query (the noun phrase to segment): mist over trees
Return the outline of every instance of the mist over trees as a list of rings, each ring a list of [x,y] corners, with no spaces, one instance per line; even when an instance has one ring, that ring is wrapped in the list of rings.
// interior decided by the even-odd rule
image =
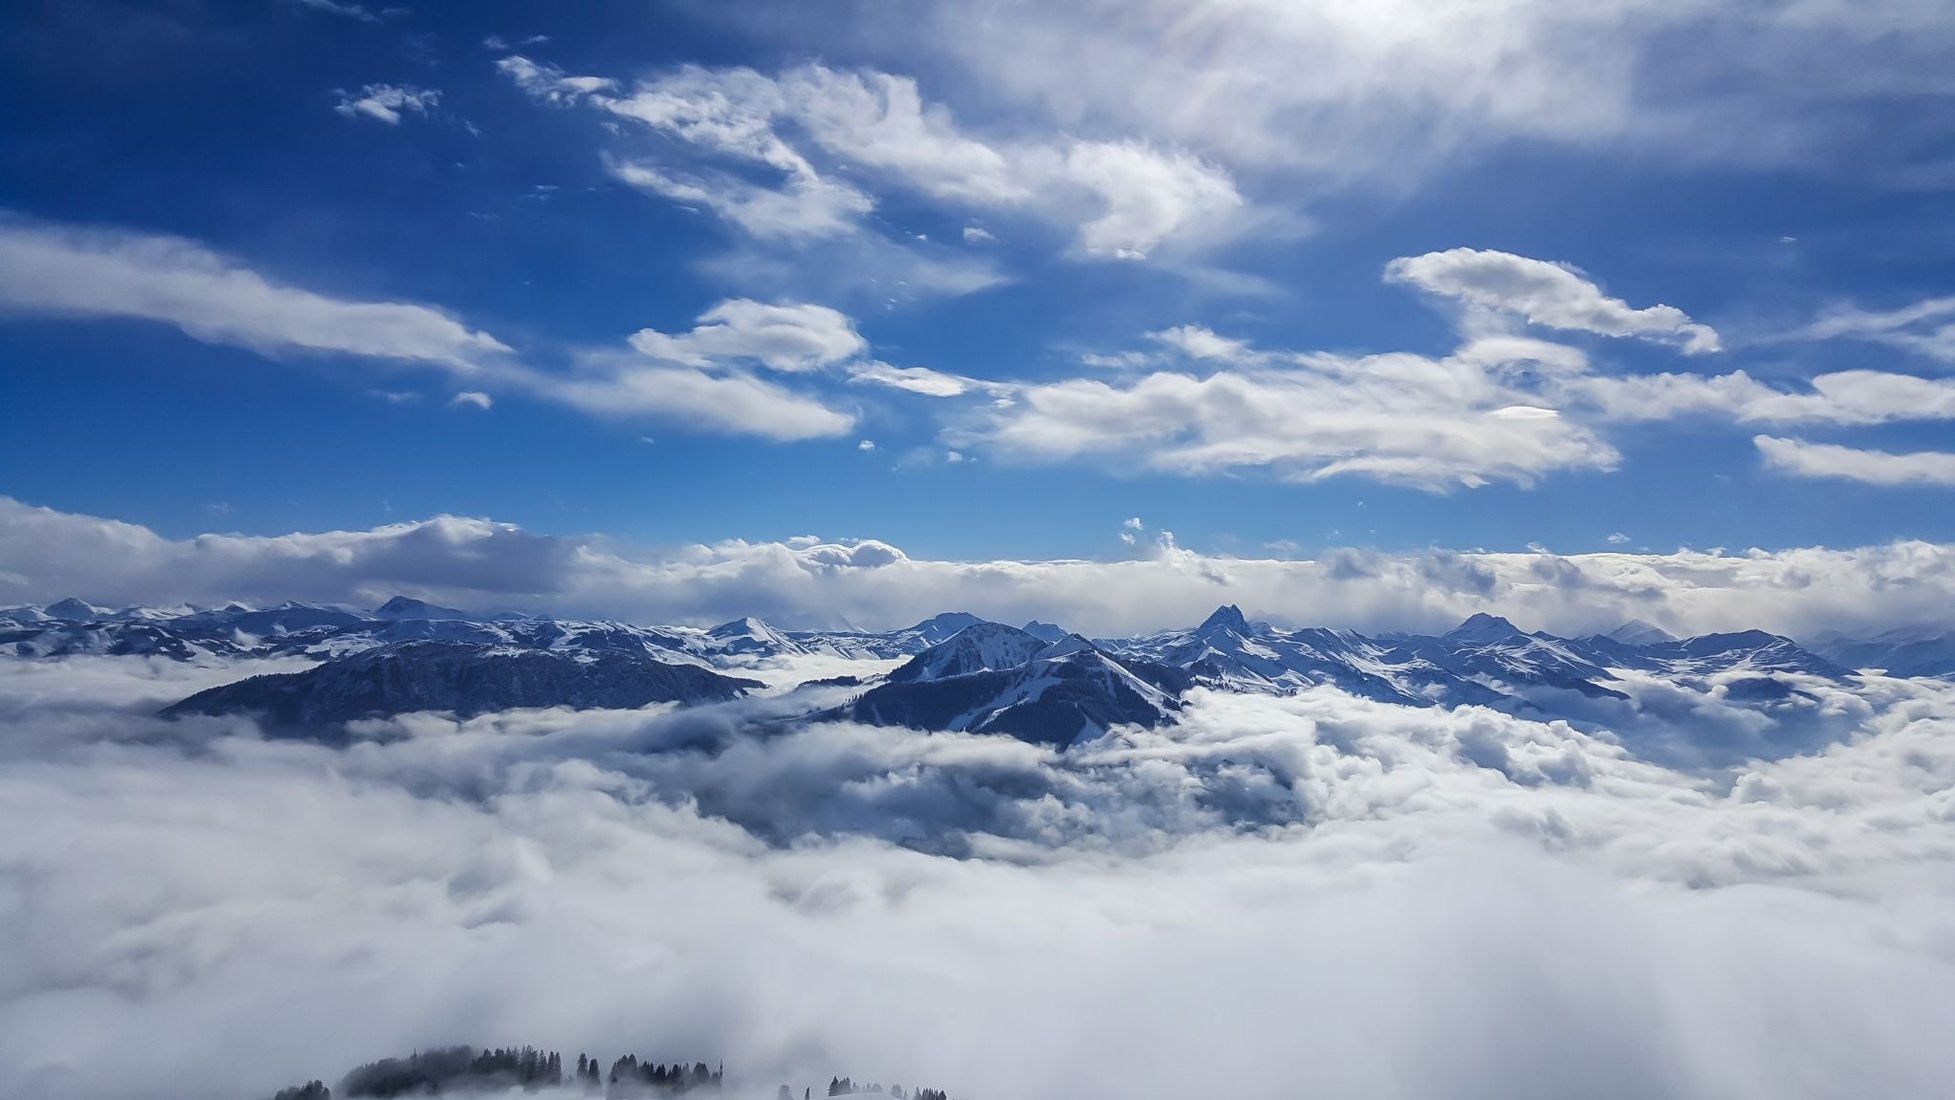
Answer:
[[[609,1100],[655,1100],[668,1097],[717,1095],[723,1090],[724,1066],[703,1063],[657,1062],[628,1053],[613,1060],[606,1070],[601,1058],[580,1052],[567,1070],[561,1053],[532,1047],[479,1049],[459,1044],[361,1064],[344,1075],[335,1089],[317,1079],[277,1091],[270,1100],[352,1100],[526,1091],[572,1087]],[[923,1087],[907,1093],[901,1085],[857,1084],[849,1076],[831,1077],[825,1095],[884,1095],[894,1100],[950,1100],[946,1091]],[[794,1089],[780,1084],[775,1100],[794,1100]],[[802,1087],[801,1100],[813,1100],[813,1086]]]

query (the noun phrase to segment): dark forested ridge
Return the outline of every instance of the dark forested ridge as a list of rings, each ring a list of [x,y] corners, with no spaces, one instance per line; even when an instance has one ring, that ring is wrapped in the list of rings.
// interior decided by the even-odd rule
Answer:
[[[405,1057],[385,1058],[353,1068],[332,1088],[319,1079],[278,1091],[270,1100],[341,1100],[471,1094],[570,1089],[612,1100],[647,1100],[693,1094],[700,1100],[710,1100],[722,1092],[723,1065],[642,1060],[635,1054],[620,1055],[606,1069],[601,1058],[581,1053],[568,1065],[560,1053],[531,1047],[480,1049],[462,1045],[415,1052]],[[857,1084],[850,1077],[832,1077],[822,1096],[865,1094],[885,1096],[892,1100],[950,1100],[944,1090],[872,1083]],[[798,1092],[782,1083],[776,1100],[813,1100],[815,1086],[803,1086]]]

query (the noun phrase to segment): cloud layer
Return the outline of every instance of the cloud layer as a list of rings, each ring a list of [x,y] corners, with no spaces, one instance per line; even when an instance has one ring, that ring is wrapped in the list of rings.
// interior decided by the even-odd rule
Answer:
[[[1955,873],[1946,802],[1955,767],[1947,687],[1886,683],[1852,742],[1710,780],[1637,762],[1603,738],[1468,708],[1451,713],[1376,705],[1323,689],[1286,699],[1197,695],[1180,730],[1118,735],[1064,757],[1006,739],[829,725],[760,738],[740,712],[518,712],[461,723],[411,718],[346,751],[261,740],[236,720],[166,727],[142,712],[216,671],[98,659],[0,665],[0,888],[23,903],[0,908],[0,931],[17,949],[0,958],[0,1092],[59,1100],[189,1094],[243,1100],[386,1053],[449,1042],[536,1042],[606,1056],[647,1047],[727,1062],[733,1095],[760,1098],[840,1072],[910,1083],[938,1080],[969,1096],[1190,1095],[1209,1087],[1417,1100],[1527,1095],[1813,1097],[1931,1094],[1955,1067],[1935,1025],[1955,977],[1943,916]]]
[[[879,540],[731,541],[658,550],[636,549],[595,537],[542,536],[491,520],[445,517],[360,531],[301,533],[272,537],[212,534],[176,541],[135,525],[0,500],[0,603],[45,603],[74,594],[101,603],[340,601],[373,606],[399,591],[482,610],[512,608],[652,622],[717,623],[752,613],[790,627],[895,628],[953,608],[1013,623],[1037,618],[1102,636],[1191,625],[1225,602],[1281,624],[1441,630],[1482,609],[1508,615],[1523,627],[1580,635],[1640,618],[1680,634],[1758,628],[1793,634],[1943,622],[1955,615],[1955,547],[1913,541],[1858,548],[1591,554],[1331,551],[1303,561],[1201,555],[1161,537],[1130,560],[956,561],[917,559]]]

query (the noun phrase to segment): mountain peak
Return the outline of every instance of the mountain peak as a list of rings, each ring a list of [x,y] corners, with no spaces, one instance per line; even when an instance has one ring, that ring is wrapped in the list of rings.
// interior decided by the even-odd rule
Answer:
[[[1479,643],[1492,643],[1523,634],[1512,622],[1503,617],[1482,612],[1473,614],[1460,625],[1442,636],[1446,640],[1456,642]]]
[[[957,611],[937,614],[916,624],[905,632],[919,635],[926,644],[933,645],[946,640],[968,627],[988,621],[970,612]]]
[[[99,617],[101,610],[75,597],[69,597],[49,605],[43,609],[45,614],[54,618],[75,621],[90,621]]]
[[[1219,606],[1198,628],[1196,632],[1204,634],[1219,630],[1230,630],[1242,635],[1250,632],[1249,623],[1238,606],[1233,604]]]
[[[1057,642],[1068,637],[1070,632],[1055,624],[1037,620],[1033,620],[1026,623],[1021,629],[1025,632],[1049,643]]]
[[[1663,629],[1640,619],[1632,619],[1603,635],[1608,639],[1630,646],[1643,646],[1661,644],[1677,641],[1676,637]]]
[[[399,620],[439,620],[443,619],[466,620],[472,617],[466,612],[452,608],[444,607],[398,594],[376,609],[374,614],[382,619]]]

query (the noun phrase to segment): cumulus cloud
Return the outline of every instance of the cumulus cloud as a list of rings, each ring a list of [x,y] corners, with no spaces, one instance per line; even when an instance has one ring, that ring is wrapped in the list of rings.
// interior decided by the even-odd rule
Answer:
[[[1396,259],[1386,266],[1386,279],[1481,308],[1516,314],[1533,324],[1618,337],[1634,337],[1678,344],[1687,355],[1719,351],[1718,334],[1708,326],[1695,323],[1681,310],[1664,304],[1634,309],[1621,299],[1609,297],[1581,272],[1571,266],[1490,250],[1458,248]]]
[[[1086,378],[1020,386],[1011,405],[990,412],[957,433],[1014,460],[1040,463],[1092,458],[1189,476],[1258,468],[1301,482],[1351,475],[1439,491],[1505,481],[1528,485],[1547,473],[1570,469],[1613,469],[1620,456],[1588,427],[1531,403],[1533,395],[1504,379],[1499,369],[1470,358],[1389,354],[1353,358],[1320,354],[1265,357],[1203,376],[1162,370],[1117,382]],[[1158,337],[1201,358],[1241,354],[1241,345],[1198,329],[1181,329]]]
[[[1197,1096],[1223,1073],[1232,1088],[1279,1096],[1302,1082],[1325,1094],[1458,1098],[1496,1095],[1931,1096],[1955,1065],[1936,1028],[1955,970],[1939,932],[1955,865],[1943,804],[1955,767],[1947,686],[1889,682],[1850,740],[1713,781],[1638,761],[1607,737],[1467,708],[1451,712],[1374,705],[1323,689],[1284,699],[1197,695],[1175,731],[1123,731],[1068,755],[1000,739],[824,724],[756,737],[767,703],[690,712],[512,712],[459,723],[431,715],[404,719],[345,751],[263,740],[237,720],[168,726],[142,714],[146,695],[189,686],[140,661],[0,665],[0,708],[13,732],[0,750],[0,885],[21,902],[1,911],[0,1032],[0,1092],[65,1100],[184,1095],[255,1096],[383,1054],[451,1042],[534,1042],[611,1057],[628,1049],[726,1061],[731,1094],[759,1097],[843,1072],[985,1096]]]
[[[1920,485],[1955,486],[1955,453],[1939,452],[1894,453],[1883,451],[1813,443],[1798,439],[1758,435],[1752,440],[1769,466],[1796,476],[1841,479],[1882,486]]]
[[[429,363],[464,371],[511,352],[507,345],[438,309],[423,305],[336,297],[280,283],[190,240],[165,236],[7,219],[0,221],[0,310],[30,315],[141,319],[170,325],[201,341],[242,346],[266,353],[302,351]]]
[[[853,413],[830,407],[817,396],[792,390],[753,373],[757,370],[803,375],[842,363],[868,348],[848,317],[828,307],[801,303],[772,304],[743,299],[721,301],[700,315],[692,329],[672,334],[647,327],[628,340],[634,354],[597,351],[585,354],[578,370],[570,375],[529,371],[508,374],[509,383],[543,398],[606,417],[653,417],[697,430],[791,441],[847,435],[857,422]]]
[[[1721,374],[1602,374],[1578,348],[1526,336],[1486,332],[1469,322],[1456,349],[1442,358],[1393,352],[1363,356],[1264,349],[1193,323],[1147,333],[1156,348],[1084,356],[1087,366],[1119,369],[1123,374],[993,386],[1011,397],[992,408],[950,418],[946,438],[959,445],[988,448],[1006,460],[1034,463],[1086,461],[1197,477],[1252,469],[1303,482],[1346,475],[1440,491],[1504,481],[1526,486],[1559,470],[1616,469],[1620,454],[1603,432],[1614,424],[1704,417],[1736,423],[1871,425],[1893,422],[1955,419],[1955,381],[1872,370],[1833,371],[1799,382],[1768,384],[1740,370]],[[1535,321],[1555,317],[1560,326],[1623,333],[1637,331],[1636,316],[1667,310],[1676,316],[1651,322],[1654,332],[1685,332],[1689,319],[1666,306],[1640,312],[1599,296],[1593,285],[1554,265],[1490,254],[1554,274],[1545,286],[1556,294],[1575,286],[1590,303],[1530,304],[1520,292],[1500,299]],[[1410,268],[1394,280],[1441,286],[1453,268]],[[1477,307],[1490,307],[1497,296],[1475,291]],[[1456,253],[1434,253],[1416,260],[1453,257]]]
[[[798,303],[772,304],[736,298],[718,303],[699,316],[694,328],[684,333],[670,334],[647,328],[631,337],[631,346],[647,357],[694,366],[707,366],[728,362],[754,362],[776,371],[797,372],[814,370],[858,356],[869,347],[846,315],[825,306]]]
[[[1243,361],[1253,357],[1253,352],[1246,341],[1222,336],[1204,326],[1196,325],[1182,325],[1148,334],[1151,338],[1175,349],[1192,358],[1225,361]]]
[[[439,101],[441,94],[438,90],[380,84],[368,84],[358,94],[342,92],[334,110],[349,118],[368,118],[392,125],[398,125],[405,113],[427,114]]]
[[[953,608],[1016,624],[1034,618],[1101,636],[1189,626],[1225,602],[1285,625],[1438,631],[1482,609],[1507,615],[1525,628],[1577,635],[1641,619],[1681,635],[1758,628],[1800,636],[1826,630],[1866,630],[1955,619],[1955,547],[1912,541],[1856,548],[1592,554],[1326,551],[1314,558],[1259,559],[1203,554],[1160,539],[1142,556],[1120,561],[955,561],[915,558],[874,539],[798,544],[738,540],[658,550],[631,548],[601,538],[534,535],[510,524],[453,517],[353,531],[167,539],[144,527],[3,501],[0,517],[0,603],[48,603],[74,594],[104,604],[309,600],[372,606],[401,591],[448,605],[709,625],[752,613],[790,627],[895,628]]]

